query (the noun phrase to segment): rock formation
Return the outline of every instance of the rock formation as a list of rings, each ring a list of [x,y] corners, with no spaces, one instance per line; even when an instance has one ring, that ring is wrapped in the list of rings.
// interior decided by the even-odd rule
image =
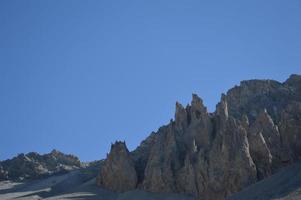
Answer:
[[[47,154],[41,155],[37,153],[33,152],[26,154],[21,154],[11,159],[0,162],[0,180],[15,180],[34,179],[41,178],[52,175],[57,174],[65,173],[70,171],[81,167],[81,164],[78,158],[72,155],[67,155],[60,152],[54,149],[51,153]]]
[[[301,155],[301,75],[293,75],[283,83],[271,80],[257,80],[243,81],[223,95],[214,113],[208,113],[202,101],[196,94],[192,95],[192,104],[184,107],[177,101],[176,106],[175,120],[162,127],[158,131],[153,133],[133,152],[128,152],[124,142],[113,145],[104,165],[101,169],[98,183],[103,187],[118,191],[124,191],[139,188],[154,192],[171,192],[188,194],[196,196],[200,199],[215,200],[223,199],[233,193],[240,191],[245,187],[274,173],[280,168],[300,159]]]
[[[98,185],[103,186],[111,190],[121,192],[127,191],[135,188],[137,184],[137,175],[134,163],[124,142],[117,142],[111,146],[111,150],[101,169],[101,173],[97,180]]]

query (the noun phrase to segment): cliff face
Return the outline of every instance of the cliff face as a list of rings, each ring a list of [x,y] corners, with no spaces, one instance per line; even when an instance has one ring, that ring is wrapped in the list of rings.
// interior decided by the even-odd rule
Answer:
[[[102,185],[107,188],[114,191],[123,192],[128,190],[135,189],[137,182],[137,175],[134,163],[124,142],[117,142],[111,146],[111,150],[101,169],[101,173],[97,179],[97,184]]]
[[[239,191],[245,187],[274,173],[280,168],[300,159],[301,153],[301,75],[292,75],[285,83],[269,80],[260,80],[242,81],[240,85],[229,90],[221,99],[214,113],[209,113],[198,96],[193,93],[191,105],[183,107],[180,103],[176,103],[175,120],[160,128],[156,133],[152,133],[137,149],[129,154],[124,143],[122,145],[122,151],[118,152],[113,145],[105,164],[100,173],[101,181],[97,182],[101,186],[118,191],[123,191],[138,188],[154,192],[174,192],[194,195],[202,199],[223,199],[231,194]]]
[[[0,162],[0,180],[17,180],[32,179],[36,179],[45,177],[56,174],[60,174],[68,172],[81,167],[80,160],[76,156],[64,154],[56,150],[51,151],[53,152],[47,154],[41,155],[37,153],[33,152],[26,154],[20,154],[14,158],[10,159]]]

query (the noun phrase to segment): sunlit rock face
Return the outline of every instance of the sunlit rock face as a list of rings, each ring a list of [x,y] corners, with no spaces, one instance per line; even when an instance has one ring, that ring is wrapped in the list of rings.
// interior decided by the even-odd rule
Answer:
[[[141,144],[137,149],[130,153],[126,149],[125,145],[121,145],[123,150],[119,151],[112,149],[106,161],[107,165],[101,168],[100,176],[101,177],[100,185],[117,191],[123,191],[138,188],[154,192],[173,192],[193,195],[201,199],[216,200],[222,199],[257,181],[270,176],[280,168],[301,159],[301,76],[293,75],[283,83],[271,80],[258,80],[242,81],[240,85],[230,89],[227,93],[222,95],[214,113],[209,114],[200,97],[193,93],[191,104],[184,107],[177,101],[175,111],[175,119],[152,134],[145,140]],[[118,182],[112,178],[115,174],[119,178]]]
[[[81,167],[81,162],[76,156],[64,154],[56,150],[51,151],[53,152],[47,154],[41,155],[35,152],[27,153],[29,154],[20,154],[14,158],[10,159],[0,162],[0,180],[16,180],[33,179],[37,179],[45,177],[52,175],[66,173],[73,170],[77,169]]]

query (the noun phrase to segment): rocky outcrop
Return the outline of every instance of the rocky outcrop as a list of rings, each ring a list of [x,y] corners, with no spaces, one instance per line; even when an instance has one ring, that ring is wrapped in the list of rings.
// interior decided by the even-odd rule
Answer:
[[[205,182],[207,188],[197,195],[206,199],[222,199],[226,196],[232,193],[240,190],[244,187],[256,181],[256,170],[255,165],[250,155],[249,149],[249,145],[246,131],[240,122],[229,115],[227,103],[225,96],[223,94],[221,101],[217,107],[216,115],[214,119],[216,123],[215,129],[216,135],[208,152],[206,156],[208,164],[205,173],[207,172]]]
[[[267,145],[264,137],[263,136],[261,131],[256,131],[256,128],[254,128],[254,124],[250,130],[247,124],[246,130],[248,130],[248,137],[250,152],[252,159],[256,166],[257,175],[257,179],[260,180],[267,177],[271,175],[272,156],[270,150]]]
[[[158,138],[158,134],[157,134],[154,132],[153,132],[143,141],[141,143],[132,153],[131,151],[131,157],[133,158],[135,165],[136,173],[137,171],[138,183],[139,185],[136,187],[141,187],[141,184],[144,179],[144,172],[146,167],[147,161],[151,152],[153,146],[156,142]]]
[[[300,160],[301,156],[301,133],[300,135],[301,125],[300,121],[301,119],[301,100],[300,102],[294,101],[286,106],[284,110],[283,110],[281,114],[281,118],[279,123],[279,127],[282,143],[283,148],[282,155],[282,162],[284,162]]]
[[[134,189],[136,188],[138,178],[136,172],[134,163],[132,159],[126,146],[125,142],[117,142],[114,144],[112,144],[110,153],[109,153],[105,162],[101,168],[101,172],[97,180],[97,184],[104,187],[114,191],[122,192]]]
[[[0,162],[0,180],[17,180],[32,179],[36,179],[45,177],[56,174],[60,174],[68,172],[81,167],[80,160],[76,157],[72,155],[67,155],[60,152],[54,149],[51,153],[47,154],[41,155],[37,153],[33,152],[26,154],[21,154],[11,159]]]
[[[258,80],[242,81],[240,85],[230,89],[227,93],[222,95],[214,113],[208,113],[201,99],[193,93],[191,104],[185,107],[177,102],[176,106],[175,119],[152,134],[135,150],[130,153],[125,149],[122,154],[112,149],[106,161],[106,165],[101,168],[100,176],[101,180],[100,185],[118,191],[123,191],[138,188],[154,192],[173,192],[193,195],[202,199],[213,200],[220,200],[232,194],[257,181],[268,177],[283,167],[301,158],[301,75],[293,75],[283,83],[271,80]],[[123,170],[127,171],[128,177],[123,177]],[[114,174],[122,179],[113,179]]]
[[[256,152],[260,151],[263,152],[265,148],[266,149],[265,156],[266,159],[259,158],[256,156],[254,156],[254,159],[259,161],[262,162],[264,161],[264,165],[266,168],[267,174],[262,174],[264,178],[265,177],[271,174],[269,173],[268,172],[270,167],[276,170],[279,166],[280,168],[281,160],[281,150],[282,152],[280,134],[278,128],[274,123],[272,119],[265,109],[264,110],[260,112],[255,121],[250,128],[249,134],[250,136],[250,142],[251,140],[253,146],[251,148],[253,152],[258,151]],[[260,155],[263,156],[264,158],[264,155]],[[262,143],[261,141],[262,138]]]
[[[176,124],[172,123],[167,126],[160,128],[158,132],[158,137],[157,141],[152,148],[148,159],[144,173],[144,179],[142,183],[142,189],[148,189],[148,187],[151,191],[158,192],[171,192],[176,190],[174,171],[179,169],[181,165],[180,160],[181,162],[181,147],[179,146],[177,133],[175,130],[175,125]]]
[[[186,149],[187,147],[190,151],[194,151],[200,149],[204,149],[208,147],[210,143],[210,135],[212,131],[212,126],[210,117],[207,111],[207,109],[203,104],[203,102],[201,98],[200,98],[195,94],[193,94],[192,97],[191,106],[187,106],[186,111],[187,109],[188,121],[188,125],[186,126],[186,130],[184,136],[184,140],[186,144]]]

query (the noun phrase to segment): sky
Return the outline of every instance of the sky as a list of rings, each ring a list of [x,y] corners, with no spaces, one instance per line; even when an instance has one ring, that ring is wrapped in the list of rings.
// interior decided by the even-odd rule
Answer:
[[[133,150],[144,138],[174,117],[175,102],[178,101],[185,105],[191,101],[191,94],[196,93],[202,98],[209,111],[213,112],[221,94],[245,79],[273,79],[283,82],[293,73],[301,74],[301,0],[254,0],[250,1],[232,0],[228,1],[202,0],[189,0],[185,1],[171,0],[120,1],[76,0],[34,0],[0,0],[0,161],[22,153],[34,151],[45,154],[53,149],[77,155],[82,161],[90,161],[104,158],[115,140],[125,140],[129,149]]]

